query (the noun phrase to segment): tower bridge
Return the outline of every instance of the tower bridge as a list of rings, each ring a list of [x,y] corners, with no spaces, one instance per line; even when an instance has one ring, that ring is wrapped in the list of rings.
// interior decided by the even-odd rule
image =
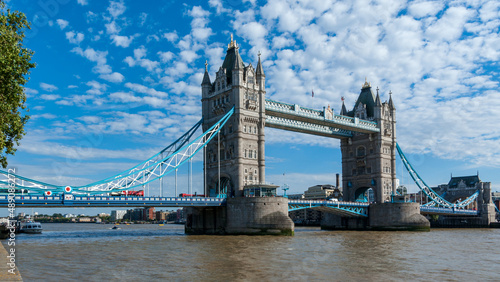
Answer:
[[[143,163],[112,177],[86,185],[75,187],[54,185],[0,171],[0,184],[8,186],[14,182],[16,187],[46,195],[40,196],[16,196],[16,201],[22,206],[144,206],[187,207],[186,234],[293,234],[294,224],[288,216],[288,210],[311,208],[327,212],[325,223],[326,228],[359,229],[429,229],[429,221],[420,213],[479,216],[486,225],[494,219],[494,209],[491,215],[491,195],[488,182],[480,187],[476,194],[458,203],[448,202],[426,185],[407,160],[396,142],[396,109],[389,91],[389,101],[381,102],[378,88],[373,92],[371,84],[365,81],[352,110],[348,111],[344,102],[338,115],[330,107],[318,110],[266,99],[265,75],[260,56],[255,67],[242,61],[237,43],[231,38],[224,61],[217,71],[214,80],[210,78],[207,63],[201,85],[202,120],[176,141]],[[265,127],[339,139],[342,156],[342,178],[344,202],[314,201],[297,201],[275,196],[276,186],[265,184]],[[109,197],[109,193],[124,191],[144,186],[174,171],[203,149],[204,157],[204,198],[187,199],[176,197]],[[417,184],[437,207],[421,207],[416,203],[398,202],[396,190],[396,151],[400,155],[403,162]],[[372,189],[375,196],[375,204],[362,203],[368,189]],[[475,200],[478,204],[477,211],[466,211],[462,209]],[[0,196],[0,205],[8,206],[9,197]],[[194,132],[201,126],[204,134],[195,138]]]

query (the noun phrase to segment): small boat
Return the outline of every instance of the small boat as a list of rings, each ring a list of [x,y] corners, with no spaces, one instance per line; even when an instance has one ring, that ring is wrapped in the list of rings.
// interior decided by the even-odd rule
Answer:
[[[30,220],[24,220],[19,223],[19,233],[36,234],[41,234],[43,229],[42,228],[41,223]]]
[[[110,229],[116,230],[121,229],[121,228],[117,226],[114,226]]]

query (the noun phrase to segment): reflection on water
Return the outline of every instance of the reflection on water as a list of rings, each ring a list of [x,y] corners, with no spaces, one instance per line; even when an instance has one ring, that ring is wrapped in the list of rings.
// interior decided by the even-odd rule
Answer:
[[[500,259],[500,252],[497,247],[500,237],[500,229],[434,229],[430,232],[385,232],[321,231],[317,228],[296,228],[295,237],[255,236],[186,236],[182,225],[119,225],[122,229],[112,230],[110,225],[88,224],[44,224],[44,233],[40,235],[19,234],[17,242],[18,266],[25,281],[36,281],[42,278],[48,281],[152,281],[156,280],[173,281],[273,281],[293,280],[348,281],[425,280],[498,280],[494,267]]]

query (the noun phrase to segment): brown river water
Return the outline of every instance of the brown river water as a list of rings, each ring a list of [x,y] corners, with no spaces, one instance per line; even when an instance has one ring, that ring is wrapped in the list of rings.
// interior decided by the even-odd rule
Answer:
[[[16,262],[24,281],[410,281],[500,281],[500,229],[433,229],[429,232],[398,232],[322,231],[318,228],[297,227],[294,237],[256,236],[186,236],[182,225],[120,225],[118,230],[111,230],[112,225],[98,224],[43,224],[44,232],[38,235],[18,234],[16,238]]]

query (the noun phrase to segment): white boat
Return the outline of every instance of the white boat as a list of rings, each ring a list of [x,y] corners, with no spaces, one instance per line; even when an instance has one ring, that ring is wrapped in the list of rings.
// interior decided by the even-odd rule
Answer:
[[[42,228],[41,223],[29,220],[25,220],[25,221],[20,222],[19,227],[19,233],[38,234],[42,233]]]

